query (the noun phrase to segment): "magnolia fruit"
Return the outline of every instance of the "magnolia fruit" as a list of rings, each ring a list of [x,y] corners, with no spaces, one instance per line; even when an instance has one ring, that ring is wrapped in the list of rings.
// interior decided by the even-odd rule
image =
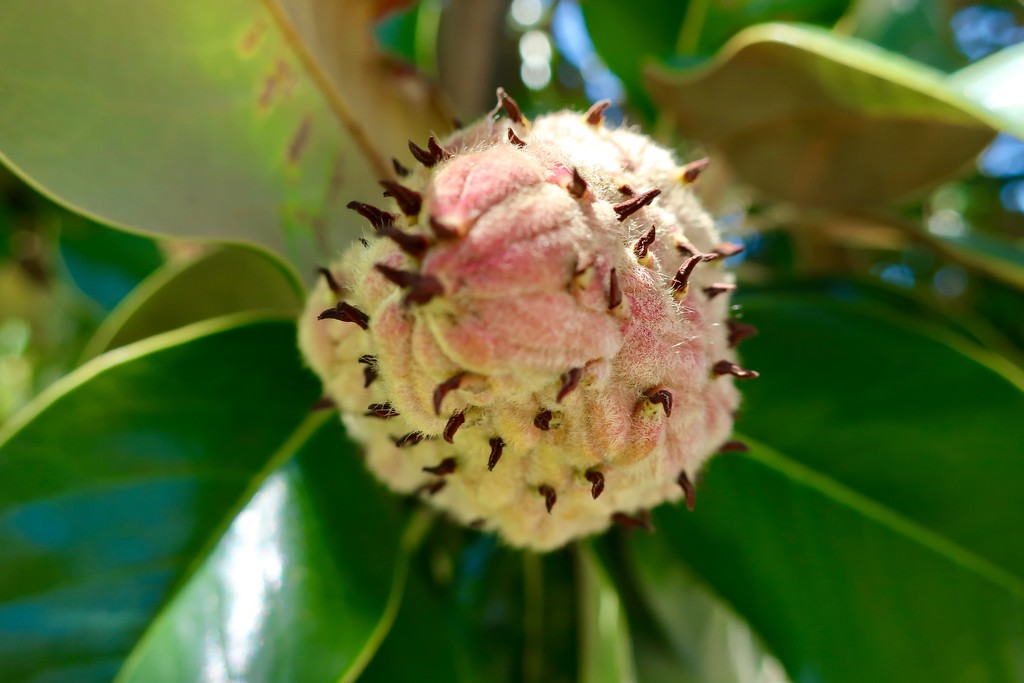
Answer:
[[[409,143],[418,167],[413,173],[395,161],[396,178],[382,182],[394,212],[355,202],[348,205],[370,222],[375,236],[353,245],[331,269],[325,269],[299,324],[301,350],[339,410],[349,434],[364,446],[368,468],[394,491],[419,495],[465,525],[494,531],[510,545],[547,551],[616,523],[649,527],[649,508],[682,498],[692,507],[696,474],[712,453],[742,446],[729,440],[739,397],[732,380],[757,376],[736,363],[733,346],[753,329],[729,319],[732,280],[722,261],[741,247],[720,242],[712,220],[695,199],[691,186],[707,161],[678,166],[671,153],[635,131],[604,127],[604,101],[585,113],[559,112],[528,121],[501,89],[498,107],[487,117],[441,141],[431,138],[425,149]]]

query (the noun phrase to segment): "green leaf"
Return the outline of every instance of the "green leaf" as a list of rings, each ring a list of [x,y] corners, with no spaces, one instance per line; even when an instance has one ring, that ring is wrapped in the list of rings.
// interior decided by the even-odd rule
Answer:
[[[738,428],[815,471],[849,487],[1009,571],[1020,571],[1024,564],[1024,539],[1011,530],[1024,525],[1024,507],[1007,505],[994,520],[992,501],[1013,501],[1024,495],[1024,421],[1024,380],[1016,367],[917,321],[886,317],[883,309],[835,302],[822,296],[772,295],[767,293],[742,298],[743,319],[757,326],[762,333],[741,348],[744,365],[763,371],[760,380],[743,384],[744,402]]]
[[[62,210],[51,211],[59,226],[59,247],[63,264],[77,287],[106,311],[113,309],[142,280],[164,264],[164,257],[158,246],[153,240],[107,227]]]
[[[756,443],[750,454],[717,458],[707,470],[698,511],[693,516],[680,509],[664,508],[654,512],[655,523],[685,561],[750,622],[784,663],[793,681],[820,680],[836,683],[872,681],[929,681],[947,683],[1019,681],[1024,672],[1024,583],[945,538],[848,487]]]
[[[101,0],[84,5],[72,0],[10,0],[0,11],[0,86],[5,105],[0,110],[0,158],[38,188],[73,209],[114,225],[162,235],[259,243],[308,272],[312,264],[355,236],[363,226],[343,209],[348,194],[368,201],[380,195],[374,179],[391,174],[389,157],[407,152],[406,140],[450,128],[435,91],[398,63],[378,53],[370,32],[376,3],[359,0],[226,0],[212,4],[203,0],[165,0],[143,4]]]
[[[611,70],[621,78],[630,96],[631,103],[652,118],[656,114],[644,89],[642,67],[651,60],[667,60],[674,57],[689,62],[699,62],[713,54],[738,31],[755,24],[778,20],[833,24],[846,8],[847,0],[731,0],[727,2],[712,2],[708,0],[636,0],[626,3],[615,0],[587,0],[580,3],[589,33],[599,54]],[[642,40],[630,39],[641,36]]]
[[[210,251],[194,260],[170,263],[140,284],[107,318],[91,340],[83,354],[83,361],[92,358],[108,350],[192,323],[228,314],[255,311],[271,312],[296,316],[301,309],[303,298],[302,287],[283,263],[267,253],[241,246],[227,246]]]
[[[965,65],[968,60],[957,48],[953,30],[950,24],[951,17],[956,8],[954,3],[949,0],[895,4],[890,0],[857,0],[851,3],[850,11],[837,23],[836,30],[871,42],[885,49],[947,72]]]
[[[949,79],[950,86],[960,91],[965,96],[999,117],[1003,125],[1004,130],[1024,140],[1024,90],[1020,86],[1024,78],[1024,43],[1004,49],[956,72]]]
[[[1018,289],[1024,289],[1024,247],[1019,247],[1009,241],[993,236],[975,232],[957,236],[942,236],[929,233],[928,238],[931,244],[966,264],[992,277]]]
[[[744,683],[760,680],[780,680],[781,665],[767,653],[747,625],[680,561],[674,549],[664,534],[635,534],[629,539],[630,549],[627,559],[631,561],[631,572],[635,577],[635,585],[663,640],[667,644],[670,656],[656,656],[653,664],[641,657],[637,658],[642,681],[676,681],[682,683]],[[652,634],[639,634],[648,638],[652,640]]]
[[[330,413],[308,414],[318,392],[316,381],[299,367],[291,322],[238,315],[198,324],[106,354],[63,379],[4,427],[0,439],[0,662],[6,681],[109,681],[121,671],[120,680],[192,681],[224,674],[248,680],[331,680],[363,663],[386,629],[389,599],[398,548],[398,518],[386,495],[364,471]]]
[[[893,202],[920,192],[958,174],[993,137],[999,125],[992,116],[950,88],[938,72],[864,42],[805,25],[768,24],[746,29],[731,40],[709,66],[676,73],[653,67],[647,75],[653,97],[686,135],[696,138],[720,154],[742,179],[770,195],[812,205],[843,208],[861,208]]]
[[[1012,503],[1024,497],[1024,422],[1024,382],[1015,368],[958,340],[948,342],[925,325],[889,318],[870,309],[821,297],[765,294],[743,298],[743,320],[757,325],[762,333],[743,347],[743,364],[762,371],[761,379],[744,385],[744,404],[738,427],[747,435],[773,444],[775,450],[756,444],[750,456],[724,455],[712,460],[700,491],[697,514],[668,509],[656,513],[656,526],[669,537],[676,551],[753,625],[786,666],[793,680],[863,681],[867,680],[1016,681],[1024,672],[1024,542],[1017,531],[1024,522],[1024,509]]]
[[[637,681],[627,618],[618,593],[602,561],[589,543],[582,542],[577,545],[576,560],[579,591],[580,627],[580,682],[585,683],[632,683]]]

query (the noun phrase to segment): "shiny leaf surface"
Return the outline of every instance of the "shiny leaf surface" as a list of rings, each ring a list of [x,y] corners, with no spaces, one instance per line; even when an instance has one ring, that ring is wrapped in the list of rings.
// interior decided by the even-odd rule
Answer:
[[[996,119],[948,86],[940,73],[863,42],[806,26],[767,23],[745,30],[731,40],[708,67],[676,73],[653,67],[647,79],[653,97],[684,133],[713,148],[747,182],[770,195],[817,206],[862,208],[892,202],[920,192],[959,173],[994,136],[999,124]]]
[[[202,0],[163,0],[143,4],[106,0],[85,5],[67,0],[11,0],[0,13],[0,75],[0,158],[33,184],[71,208],[113,224],[156,234],[255,242],[281,254],[307,274],[313,263],[352,238],[363,226],[345,214],[343,198],[351,193],[365,200],[380,196],[374,180],[391,174],[389,157],[405,150],[405,140],[449,127],[433,90],[408,71],[378,53],[369,31],[377,4],[360,0],[329,2],[321,0],[228,0],[211,4]]]
[[[696,514],[677,508],[659,508],[653,516],[660,533],[665,533],[677,554],[750,622],[784,663],[793,681],[845,682],[919,680],[950,683],[1019,681],[1024,671],[1024,582],[946,538],[835,480],[814,471],[777,452],[755,443],[750,454],[719,457],[708,468]]]
[[[949,82],[952,87],[961,91],[964,95],[1000,117],[1005,131],[1024,140],[1024,55],[1024,44],[1019,44],[1002,50],[958,71],[950,77]]]
[[[84,359],[92,358],[105,351],[192,323],[222,315],[252,311],[262,311],[297,316],[303,300],[302,287],[284,265],[267,253],[241,246],[224,246],[193,260],[168,264],[143,282],[111,313],[91,340],[83,355]]]
[[[200,323],[105,354],[64,379],[6,425],[0,439],[0,665],[6,681],[110,681],[129,659],[125,680],[140,670],[161,672],[156,680],[196,680],[194,665],[213,681],[218,671],[266,671],[271,659],[275,671],[331,671],[337,677],[367,643],[384,608],[398,541],[392,514],[335,428],[316,429],[337,419],[328,412],[309,417],[309,407],[319,394],[316,382],[299,365],[292,322],[236,315]],[[253,647],[262,630],[296,636]],[[307,622],[311,609],[323,616]]]
[[[922,324],[889,317],[875,308],[843,304],[818,296],[765,294],[742,298],[744,320],[756,325],[762,333],[741,348],[744,364],[762,371],[761,379],[746,384],[739,429],[811,469],[837,481],[1011,572],[1024,567],[1024,541],[1012,530],[1024,523],[1024,508],[1010,503],[1024,496],[1024,421],[1024,384],[1019,371],[1008,363]]]
[[[576,561],[580,617],[580,682],[585,683],[633,683],[637,680],[627,617],[618,592],[600,558],[589,543],[582,542],[577,545]]]

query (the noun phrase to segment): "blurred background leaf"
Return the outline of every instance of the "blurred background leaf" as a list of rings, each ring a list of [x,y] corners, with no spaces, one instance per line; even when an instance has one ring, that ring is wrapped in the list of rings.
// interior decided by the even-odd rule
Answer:
[[[267,253],[244,246],[223,246],[188,260],[179,260],[165,266],[139,285],[104,321],[83,352],[83,360],[88,360],[106,351],[199,321],[233,313],[260,312],[297,316],[303,301],[303,288],[286,265]]]
[[[369,29],[378,6],[365,1],[274,0],[265,4],[234,0],[214,6],[196,1],[135,5],[107,1],[85,7],[68,1],[40,3],[18,0],[6,4],[0,31],[0,62],[18,65],[0,75],[5,104],[0,114],[0,154],[6,163],[40,189],[78,211],[116,225],[155,234],[259,243],[292,262],[303,274],[358,234],[358,222],[345,220],[341,193],[366,199],[379,195],[374,179],[391,175],[390,157],[405,150],[405,140],[450,127],[437,94],[414,74],[376,52]]]
[[[958,174],[994,138],[997,129],[982,111],[944,84],[940,74],[892,53],[823,30],[796,25],[772,24],[745,29],[728,43],[711,66],[676,74],[660,68],[649,72],[649,83],[656,100],[682,131],[719,152],[742,179],[770,195],[812,206],[861,207],[890,203],[928,188]]]

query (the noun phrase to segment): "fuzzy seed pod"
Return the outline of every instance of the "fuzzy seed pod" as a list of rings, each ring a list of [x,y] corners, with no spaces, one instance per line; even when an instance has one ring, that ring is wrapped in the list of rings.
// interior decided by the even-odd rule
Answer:
[[[704,461],[729,440],[738,397],[733,381],[757,375],[737,364],[733,346],[738,328],[728,320],[732,281],[722,262],[736,247],[721,244],[712,221],[693,197],[692,184],[705,162],[677,165],[671,153],[636,131],[603,128],[601,114],[561,112],[528,121],[502,90],[498,99],[508,116],[490,116],[424,148],[410,143],[416,166],[398,182],[384,182],[393,205],[385,210],[354,202],[351,207],[367,219],[375,236],[350,247],[313,292],[299,326],[301,350],[339,408],[350,435],[364,445],[368,467],[394,491],[419,495],[465,525],[496,531],[510,545],[546,551],[624,520],[647,520],[646,511],[664,501],[693,500],[693,484]]]

